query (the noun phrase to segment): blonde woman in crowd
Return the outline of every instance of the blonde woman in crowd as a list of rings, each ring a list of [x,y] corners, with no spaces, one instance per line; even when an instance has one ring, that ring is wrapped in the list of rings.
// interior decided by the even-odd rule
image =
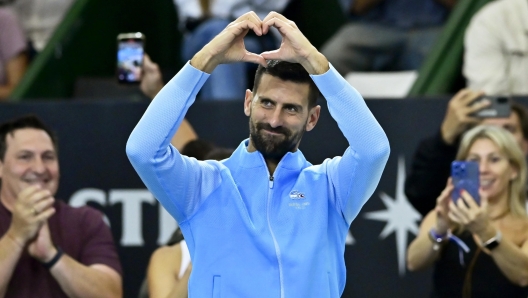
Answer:
[[[480,206],[468,192],[462,191],[456,203],[452,201],[451,194],[454,188],[451,179],[447,182],[447,186],[437,200],[435,209],[428,213],[421,225],[419,235],[409,246],[407,258],[409,271],[419,270],[433,265],[433,287],[431,297],[527,297],[528,273],[528,219],[525,208],[526,194],[525,188],[526,174],[526,164],[524,155],[512,135],[501,128],[490,126],[477,126],[466,133],[463,138],[457,156],[457,160],[475,161],[479,163],[480,181]]]

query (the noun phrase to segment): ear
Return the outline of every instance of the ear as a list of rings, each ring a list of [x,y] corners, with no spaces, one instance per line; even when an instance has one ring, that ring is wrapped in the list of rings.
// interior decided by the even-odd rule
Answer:
[[[3,168],[4,164],[3,166],[3,161],[0,160],[0,180],[2,178],[3,174]]]
[[[250,115],[251,109],[251,105],[253,98],[253,94],[251,90],[247,89],[245,93],[244,110],[245,115],[249,117]]]
[[[308,119],[306,126],[306,131],[310,131],[314,128],[317,123],[320,116],[320,113],[321,109],[320,105],[318,105],[310,109]]]

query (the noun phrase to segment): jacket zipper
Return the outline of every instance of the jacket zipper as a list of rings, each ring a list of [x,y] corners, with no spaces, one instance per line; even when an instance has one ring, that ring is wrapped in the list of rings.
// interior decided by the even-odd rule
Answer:
[[[282,269],[281,254],[279,246],[276,240],[275,236],[271,227],[270,214],[271,202],[273,186],[274,186],[274,177],[270,175],[269,180],[268,198],[267,207],[267,215],[268,227],[270,231],[274,244],[275,249],[277,256],[279,268],[280,291],[280,298],[284,298],[283,281],[283,274]]]

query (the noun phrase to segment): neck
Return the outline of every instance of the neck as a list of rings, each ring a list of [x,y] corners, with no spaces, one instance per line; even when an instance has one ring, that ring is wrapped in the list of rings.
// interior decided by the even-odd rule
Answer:
[[[270,176],[273,176],[275,170],[280,160],[270,159],[266,159],[265,157],[265,162],[267,166]],[[253,152],[257,151],[257,150],[252,141],[250,137],[249,142],[247,147],[247,151],[249,152]]]

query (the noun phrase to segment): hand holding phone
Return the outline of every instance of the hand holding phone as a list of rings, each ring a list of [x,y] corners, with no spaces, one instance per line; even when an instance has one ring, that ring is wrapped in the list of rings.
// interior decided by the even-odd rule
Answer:
[[[481,96],[475,100],[472,104],[473,105],[481,101],[486,100],[490,102],[490,105],[471,114],[471,116],[481,118],[509,118],[511,111],[511,101],[508,97],[502,96]]]
[[[468,192],[473,198],[478,205],[480,205],[480,201],[479,190],[480,186],[479,169],[479,163],[472,161],[453,161],[451,167],[451,172],[452,182],[454,187],[453,191],[451,195],[452,200],[456,203],[461,196],[461,191],[464,190]]]
[[[118,44],[117,57],[117,75],[119,83],[138,84],[141,80],[141,76],[144,53],[144,47],[145,37],[142,33],[138,32],[136,33],[123,33],[118,35],[117,40]]]

